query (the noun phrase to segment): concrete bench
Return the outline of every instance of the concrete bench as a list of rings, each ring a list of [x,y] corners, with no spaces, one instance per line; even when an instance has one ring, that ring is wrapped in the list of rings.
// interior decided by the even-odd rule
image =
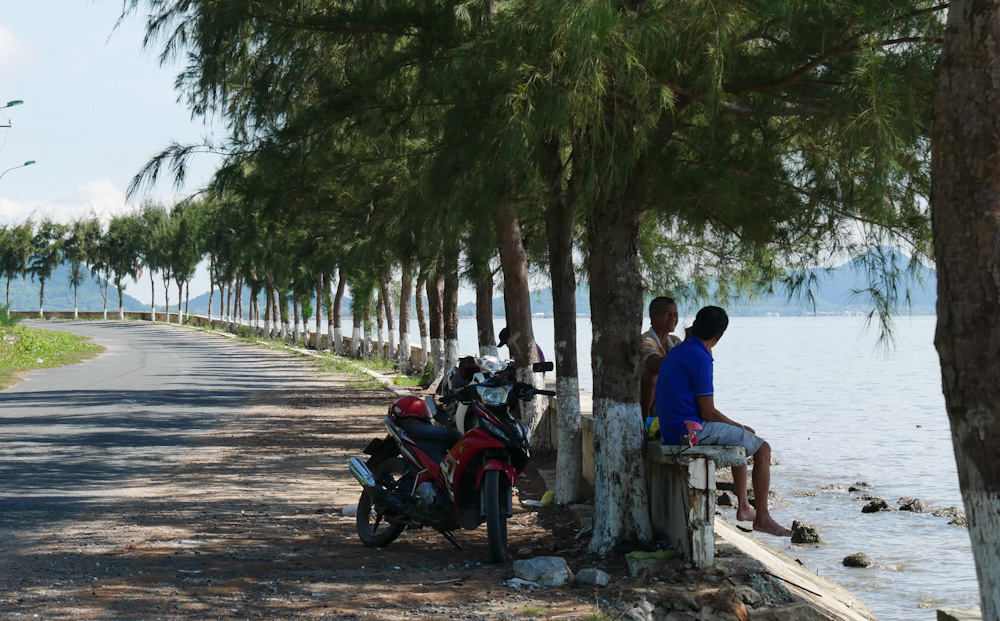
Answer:
[[[694,446],[664,445],[655,440],[646,443],[646,468],[652,525],[655,536],[666,536],[675,549],[699,568],[711,567],[714,561],[714,525],[716,502],[715,468],[745,465],[747,461],[744,447],[735,446]]]

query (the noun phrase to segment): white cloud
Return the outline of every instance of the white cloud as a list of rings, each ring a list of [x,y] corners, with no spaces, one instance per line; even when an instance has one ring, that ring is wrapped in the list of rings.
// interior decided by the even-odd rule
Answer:
[[[30,61],[34,54],[34,50],[29,44],[22,41],[15,36],[13,30],[5,24],[0,21],[0,60],[0,75],[6,75],[20,69]]]
[[[105,179],[78,184],[76,195],[69,197],[56,197],[30,203],[13,201],[0,198],[0,224],[7,223],[20,222],[30,217],[36,220],[48,218],[56,221],[69,223],[75,219],[95,214],[104,222],[117,215],[133,211],[133,207],[127,204],[124,192],[115,187],[114,183]]]

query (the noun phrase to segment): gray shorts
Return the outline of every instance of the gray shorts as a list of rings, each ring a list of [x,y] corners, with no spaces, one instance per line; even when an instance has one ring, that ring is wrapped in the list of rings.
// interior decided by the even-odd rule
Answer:
[[[703,425],[703,429],[696,432],[699,444],[729,446],[740,446],[744,447],[748,456],[753,455],[763,445],[764,440],[752,433],[740,427],[726,423],[705,421]]]

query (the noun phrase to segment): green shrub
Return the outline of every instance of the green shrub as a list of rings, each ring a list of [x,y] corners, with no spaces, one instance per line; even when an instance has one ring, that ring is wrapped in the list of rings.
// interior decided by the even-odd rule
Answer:
[[[252,326],[246,325],[242,325],[237,328],[237,336],[244,338],[253,338],[254,334]]]

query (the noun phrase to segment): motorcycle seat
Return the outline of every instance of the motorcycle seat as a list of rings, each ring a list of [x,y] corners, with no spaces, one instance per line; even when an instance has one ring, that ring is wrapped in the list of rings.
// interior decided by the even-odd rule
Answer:
[[[450,449],[463,436],[457,429],[449,427],[443,427],[432,425],[424,421],[404,419],[402,425],[407,433],[415,440],[419,442],[428,442],[447,445],[445,450]]]

